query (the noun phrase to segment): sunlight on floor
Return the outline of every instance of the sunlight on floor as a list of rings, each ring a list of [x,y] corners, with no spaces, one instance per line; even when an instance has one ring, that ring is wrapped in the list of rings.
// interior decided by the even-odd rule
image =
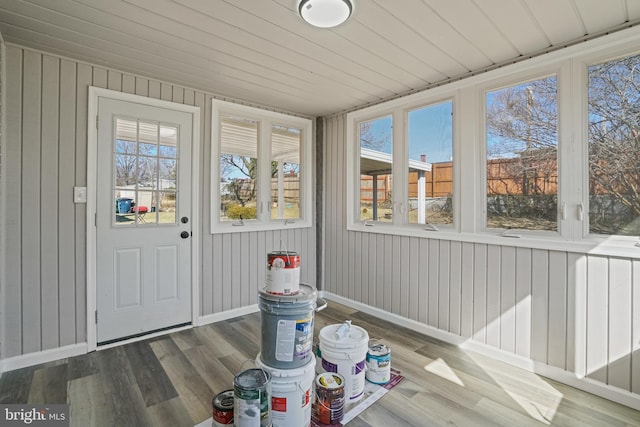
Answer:
[[[464,384],[461,380],[455,373],[446,363],[443,359],[439,358],[424,367],[425,370],[441,377],[442,378],[464,387]]]
[[[550,425],[554,418],[563,399],[563,394],[552,386],[545,380],[534,373],[514,367],[504,369],[504,365],[497,365],[495,360],[485,356],[468,352],[469,357],[508,395],[532,418],[546,425]]]

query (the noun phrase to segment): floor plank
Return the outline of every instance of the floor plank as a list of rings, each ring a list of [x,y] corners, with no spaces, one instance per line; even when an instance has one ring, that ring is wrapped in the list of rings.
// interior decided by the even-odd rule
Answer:
[[[64,401],[70,403],[71,426],[143,426],[193,426],[211,417],[211,399],[219,392],[232,388],[234,375],[253,366],[261,344],[260,312],[248,315],[59,361],[3,373],[0,379],[0,403],[53,403]],[[330,300],[327,308],[314,315],[314,341],[317,346],[321,327],[350,320],[391,348],[392,366],[401,370],[405,379],[381,399],[349,423],[349,427],[428,426],[612,426],[640,426],[640,412],[568,386],[393,324]]]

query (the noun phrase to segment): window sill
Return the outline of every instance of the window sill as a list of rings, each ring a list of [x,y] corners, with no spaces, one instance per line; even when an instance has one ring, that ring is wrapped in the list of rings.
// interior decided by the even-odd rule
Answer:
[[[351,231],[433,239],[459,242],[518,247],[593,255],[614,256],[636,259],[640,259],[640,247],[635,245],[640,241],[634,237],[596,237],[592,236],[579,240],[574,241],[562,239],[559,235],[552,233],[546,235],[514,230],[507,236],[501,235],[501,231],[488,231],[480,233],[461,233],[449,228],[441,227],[439,231],[425,229],[424,226],[409,226],[403,227],[377,223],[365,226],[363,222],[349,225],[347,229]]]
[[[275,221],[268,223],[259,223],[255,221],[246,220],[244,221],[235,221],[222,224],[218,223],[213,225],[211,229],[211,234],[239,233],[244,232],[270,231],[279,230],[283,230],[305,228],[312,228],[311,220],[297,220]]]

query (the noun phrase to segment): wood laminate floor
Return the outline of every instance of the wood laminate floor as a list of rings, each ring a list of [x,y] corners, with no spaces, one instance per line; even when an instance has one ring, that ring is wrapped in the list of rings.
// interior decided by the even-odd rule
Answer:
[[[250,368],[260,349],[260,313],[255,313],[234,319],[54,362],[4,373],[0,379],[0,403],[70,403],[71,426],[194,426],[211,416],[211,399],[217,393],[232,387],[234,375],[243,369]],[[354,427],[365,426],[397,427],[401,426],[640,426],[640,412],[562,384],[403,328],[329,300],[329,307],[315,316],[315,340],[323,326],[349,320],[366,329],[372,338],[379,338],[392,349],[392,367],[402,370],[405,380],[347,425]]]

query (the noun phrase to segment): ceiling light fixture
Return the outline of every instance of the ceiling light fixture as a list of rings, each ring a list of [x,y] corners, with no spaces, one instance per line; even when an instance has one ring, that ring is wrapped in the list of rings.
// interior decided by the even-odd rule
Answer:
[[[322,28],[330,28],[344,23],[351,15],[353,6],[351,0],[303,0],[299,3],[298,10],[300,15],[305,21],[314,26]]]

